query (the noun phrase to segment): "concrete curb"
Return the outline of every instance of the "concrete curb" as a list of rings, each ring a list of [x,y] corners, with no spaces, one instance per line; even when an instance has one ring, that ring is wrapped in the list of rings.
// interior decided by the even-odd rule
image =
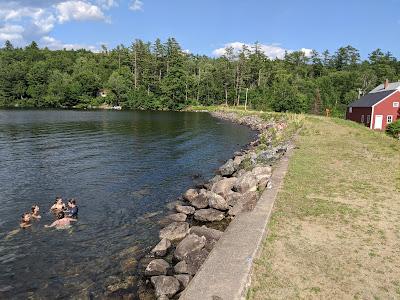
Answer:
[[[248,288],[250,284],[252,267],[254,259],[258,256],[262,247],[262,243],[267,233],[267,225],[270,218],[274,203],[278,193],[281,187],[288,168],[289,159],[293,152],[294,146],[291,142],[286,153],[277,164],[274,169],[271,179],[272,183],[272,188],[264,191],[253,211],[241,214],[232,221],[206,260],[188,286],[183,292],[179,299],[182,300],[225,300],[244,299]]]

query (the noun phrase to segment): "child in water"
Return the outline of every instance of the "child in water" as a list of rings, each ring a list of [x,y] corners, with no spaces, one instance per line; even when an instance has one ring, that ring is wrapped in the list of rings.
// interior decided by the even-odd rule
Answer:
[[[31,217],[36,220],[41,219],[39,206],[35,204],[31,208]]]
[[[45,225],[46,228],[54,227],[59,228],[65,227],[70,225],[70,222],[75,221],[77,221],[78,220],[73,218],[67,217],[65,217],[65,213],[62,211],[57,214],[57,220],[55,221],[50,225]]]
[[[20,228],[24,229],[30,227],[31,227],[32,223],[31,225],[31,217],[30,213],[27,212],[25,213],[21,216]]]
[[[65,210],[65,203],[64,205],[63,201],[61,197],[56,197],[56,199],[54,203],[51,207],[50,210],[55,213]]]
[[[70,199],[68,202],[68,217],[76,219],[78,218],[78,207],[75,199]]]

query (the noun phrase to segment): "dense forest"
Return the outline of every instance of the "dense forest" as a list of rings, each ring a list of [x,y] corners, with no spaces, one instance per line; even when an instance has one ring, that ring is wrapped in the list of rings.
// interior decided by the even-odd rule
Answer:
[[[351,46],[342,47],[332,54],[327,51],[320,53],[313,51],[308,57],[302,51],[286,53],[284,58],[271,60],[262,52],[258,42],[249,48],[245,46],[239,52],[227,47],[224,56],[216,58],[185,53],[175,39],[171,38],[164,43],[158,40],[150,44],[137,39],[129,48],[122,45],[110,50],[103,46],[101,52],[95,53],[85,50],[66,50],[52,51],[46,48],[41,50],[35,42],[23,48],[14,47],[8,40],[0,51],[0,107],[29,107],[80,108],[95,107],[104,103],[134,109],[181,109],[188,105],[211,105],[216,104],[243,105],[247,97],[247,104],[255,109],[282,111],[321,113],[328,107],[337,116],[343,115],[346,105],[388,78],[391,81],[397,81],[400,73],[400,62],[389,53],[384,53],[379,49],[372,52],[366,60],[361,60],[359,51]]]

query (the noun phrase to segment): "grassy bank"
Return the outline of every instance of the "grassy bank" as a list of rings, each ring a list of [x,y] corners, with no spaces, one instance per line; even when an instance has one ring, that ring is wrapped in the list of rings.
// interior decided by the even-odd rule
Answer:
[[[296,143],[297,147],[291,160],[283,188],[278,195],[268,233],[260,258],[256,262],[251,286],[248,293],[248,299],[294,299],[298,298],[337,299],[400,299],[400,143],[382,133],[374,132],[357,124],[342,120],[313,117],[306,117],[301,131]]]

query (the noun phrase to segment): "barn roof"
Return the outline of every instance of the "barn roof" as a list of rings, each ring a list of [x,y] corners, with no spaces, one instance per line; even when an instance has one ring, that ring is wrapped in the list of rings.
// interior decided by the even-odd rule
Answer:
[[[370,93],[374,93],[381,92],[387,90],[398,90],[400,87],[400,82],[391,82],[393,83],[389,83],[387,88],[385,90],[384,85],[385,84],[381,84],[379,85],[371,91],[370,92]]]
[[[385,90],[372,92],[349,104],[349,107],[371,107],[377,103],[391,94],[397,91],[397,89],[393,89],[389,90],[387,89]]]

